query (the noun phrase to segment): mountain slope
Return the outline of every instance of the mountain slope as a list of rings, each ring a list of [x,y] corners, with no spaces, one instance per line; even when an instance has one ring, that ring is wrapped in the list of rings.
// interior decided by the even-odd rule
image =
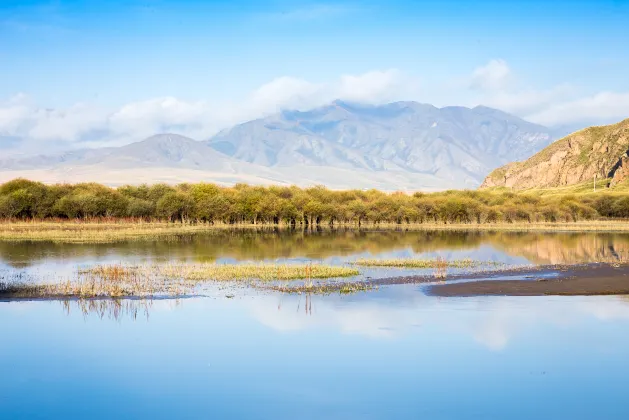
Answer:
[[[528,156],[546,145],[550,138],[549,130],[497,110],[483,107],[472,108],[454,107],[439,108],[413,102],[400,102],[377,106],[358,105],[338,101],[309,111],[285,111],[273,116],[240,124],[217,135],[208,141],[201,142],[175,134],[160,134],[126,146],[74,151],[55,155],[43,155],[0,160],[0,181],[19,176],[51,182],[80,181],[97,181],[111,184],[149,182],[182,182],[205,181],[229,184],[244,182],[259,184],[293,184],[304,186],[323,184],[333,189],[362,188],[414,191],[477,187],[482,179],[490,170],[515,158]]]
[[[455,183],[450,183],[432,175],[382,171],[378,172],[329,166],[281,167],[271,168],[229,157],[211,148],[205,143],[174,134],[160,134],[126,146],[76,151],[50,156],[43,155],[0,160],[0,182],[20,177],[47,182],[83,182],[96,181],[111,185],[164,182],[172,183],[205,181],[228,185],[243,182],[253,184],[275,184],[309,186],[320,184],[339,189],[364,188],[376,188],[384,190],[401,190],[412,191],[417,189],[436,190],[455,187]]]
[[[160,166],[171,167],[181,167],[190,169],[199,168],[227,168],[233,160],[221,154],[199,142],[183,136],[166,133],[152,136],[144,140],[120,147],[79,150],[51,156],[42,155],[19,159],[7,159],[2,162],[4,168],[19,169],[49,168],[64,164],[97,165],[105,165],[116,168]]]
[[[526,157],[547,145],[551,139],[548,129],[494,109],[483,107],[470,108],[460,107],[437,108],[431,105],[408,102],[399,102],[378,106],[359,105],[336,101],[329,105],[304,112],[288,111],[269,117],[244,123],[222,132],[207,141],[216,150],[238,159],[271,167],[285,167],[299,165],[313,165],[372,171],[400,171],[431,175],[455,183],[461,187],[479,185],[481,180],[491,169],[510,161]]]
[[[626,154],[629,149],[629,118],[619,123],[607,126],[590,127],[576,132],[553,143],[527,160],[520,162],[511,163],[495,170],[484,180],[481,188],[500,186],[517,189],[557,187],[571,185],[593,180],[595,175],[598,179],[611,178],[613,182],[619,182],[627,170],[627,159]]]

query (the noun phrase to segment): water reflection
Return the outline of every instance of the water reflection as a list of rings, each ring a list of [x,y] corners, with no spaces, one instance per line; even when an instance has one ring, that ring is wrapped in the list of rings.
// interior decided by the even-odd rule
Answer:
[[[118,321],[125,319],[137,320],[139,316],[147,321],[149,320],[150,311],[153,306],[153,299],[73,299],[59,301],[61,304],[66,315],[73,316],[76,312],[81,313],[85,320],[89,316],[95,316],[101,319],[106,319]],[[179,299],[172,299],[173,306],[179,305]]]
[[[0,304],[3,334],[0,344],[0,396],[4,418],[82,418],[295,418],[295,412],[306,418],[590,418],[625,419],[629,415],[623,386],[629,373],[627,328],[629,324],[629,300],[617,297],[572,297],[441,299],[424,296],[415,285],[384,287],[375,293],[346,296],[266,295],[220,299],[197,298],[176,302],[156,300],[137,311],[125,303],[28,302]],[[587,398],[574,398],[587,390]]]
[[[89,244],[17,243],[0,242],[0,261],[14,268],[21,268],[49,262],[71,262],[77,264],[95,261],[139,259],[205,262],[224,260],[328,259],[339,259],[344,260],[367,255],[425,255],[439,253],[483,259],[507,260],[516,258],[538,264],[579,263],[594,261],[608,261],[627,260],[629,256],[629,234],[617,233],[520,233],[498,232],[460,232],[346,231],[315,232],[267,231],[222,231],[211,234],[184,238],[177,242],[167,241],[131,242],[112,244]]]
[[[520,334],[526,334],[542,325],[554,325],[561,329],[576,327],[586,319],[594,319],[598,322],[629,321],[629,296],[549,297],[509,297],[437,298],[424,295],[416,285],[398,285],[382,288],[375,292],[352,295],[263,295],[225,299],[198,298],[184,299],[79,299],[56,301],[68,318],[81,316],[86,322],[93,318],[103,321],[151,321],[151,311],[175,311],[186,307],[233,306],[229,312],[247,313],[253,322],[278,332],[303,332],[327,329],[343,334],[356,335],[377,339],[392,339],[417,334],[433,334],[436,328],[443,334],[462,334],[492,351],[502,351]],[[226,319],[228,326],[232,322]]]

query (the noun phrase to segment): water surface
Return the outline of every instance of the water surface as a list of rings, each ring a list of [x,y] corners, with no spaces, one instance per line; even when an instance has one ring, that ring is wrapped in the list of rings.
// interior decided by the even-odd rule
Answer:
[[[334,418],[381,419],[396,418],[629,419],[624,386],[629,376],[629,297],[507,297],[439,298],[424,295],[422,285],[397,285],[348,296],[334,294],[326,296],[288,295],[244,289],[228,300],[224,295],[177,300],[68,302],[52,301],[0,303],[0,403],[2,418],[124,419],[219,418]],[[241,235],[210,235],[177,242],[130,243],[107,245],[0,244],[0,260],[5,271],[45,272],[110,261],[322,261],[341,264],[362,257],[384,258],[414,256],[496,260],[512,264],[569,263],[625,259],[629,236],[618,234],[575,234],[439,233],[395,232],[294,234],[249,232]]]

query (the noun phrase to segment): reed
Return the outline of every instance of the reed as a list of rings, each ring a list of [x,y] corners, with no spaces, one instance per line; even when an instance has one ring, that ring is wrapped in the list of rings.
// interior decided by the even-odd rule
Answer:
[[[492,265],[496,266],[502,264],[500,263],[488,261],[478,261],[469,259],[455,260],[446,260],[440,257],[433,259],[412,259],[414,258],[404,259],[400,258],[396,259],[360,259],[352,263],[359,266],[376,267],[407,268],[438,268],[442,266],[453,268],[475,268],[483,266]]]
[[[370,283],[361,281],[345,281],[341,282],[322,282],[288,285],[283,284],[279,285],[274,285],[264,288],[266,289],[291,294],[315,294],[326,295],[334,293],[345,294],[350,294],[373,290],[379,288]]]
[[[315,264],[298,265],[256,264],[224,264],[209,263],[205,264],[165,265],[157,268],[162,275],[169,278],[181,278],[186,280],[199,281],[213,280],[220,281],[258,280],[263,281],[336,278],[356,276],[360,274],[359,270],[350,267],[330,266]]]
[[[240,282],[255,281],[266,283],[274,281],[308,280],[311,288],[316,287],[312,279],[323,279],[348,277],[360,274],[358,270],[348,267],[327,266],[318,264],[296,265],[246,264],[213,264],[124,265],[118,264],[94,266],[78,269],[76,279],[42,284],[35,284],[17,279],[0,283],[0,298],[8,299],[29,298],[78,298],[82,299],[139,297],[146,298],[161,296],[175,297],[194,294],[196,286],[201,282],[224,281]]]

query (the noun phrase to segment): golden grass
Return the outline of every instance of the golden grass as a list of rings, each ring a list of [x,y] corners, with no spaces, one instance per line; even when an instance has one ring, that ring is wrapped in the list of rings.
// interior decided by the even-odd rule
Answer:
[[[33,222],[6,222],[0,223],[0,240],[7,241],[28,241],[74,243],[111,243],[120,241],[175,238],[185,235],[204,233],[219,228],[208,224],[189,224],[158,222],[78,222],[74,221],[54,222]]]
[[[31,284],[23,282],[14,282],[0,283],[0,297],[17,298],[116,298],[129,297],[153,297],[162,295],[171,296],[180,296],[192,291],[193,284],[161,277],[145,267],[129,266],[97,266],[90,269],[78,271],[76,279],[44,284]]]
[[[284,293],[295,294],[321,294],[325,295],[337,292],[340,294],[350,294],[377,289],[378,287],[366,282],[358,281],[352,282],[339,282],[309,283],[293,285],[273,285],[266,288],[268,289]]]
[[[310,279],[320,279],[355,276],[361,273],[357,270],[349,267],[328,266],[316,264],[300,265],[254,264],[224,264],[208,263],[205,264],[165,265],[158,268],[162,275],[169,278],[178,278],[195,281],[216,280],[220,281],[243,280],[259,280],[264,281]]]
[[[45,284],[31,284],[20,281],[0,283],[0,298],[108,298],[168,296],[172,297],[193,294],[195,287],[199,282],[209,281],[259,281],[263,282],[307,279],[312,286],[312,279],[323,279],[348,277],[360,274],[355,268],[318,265],[224,264],[170,264],[137,266],[127,265],[99,265],[78,270],[77,279]]]
[[[0,222],[0,241],[25,242],[31,241],[61,243],[110,243],[139,240],[177,240],[182,236],[202,234],[233,229],[243,230],[254,229],[289,228],[289,225],[248,225],[208,224],[124,221],[116,222],[79,222],[75,221],[53,222],[8,222]],[[525,232],[629,232],[629,221],[619,220],[602,220],[577,222],[487,223],[483,224],[471,223],[447,223],[397,224],[390,223],[372,224],[364,224],[359,228],[364,231],[379,230],[442,231],[502,231]],[[355,224],[342,224],[336,227],[359,229]]]
[[[411,258],[407,259],[397,258],[399,259],[360,259],[352,263],[359,266],[378,267],[407,268],[439,268],[443,266],[453,268],[473,268],[488,265],[497,265],[500,263],[477,261],[469,259],[457,260],[452,260],[448,261],[442,258],[430,259],[415,259]]]

